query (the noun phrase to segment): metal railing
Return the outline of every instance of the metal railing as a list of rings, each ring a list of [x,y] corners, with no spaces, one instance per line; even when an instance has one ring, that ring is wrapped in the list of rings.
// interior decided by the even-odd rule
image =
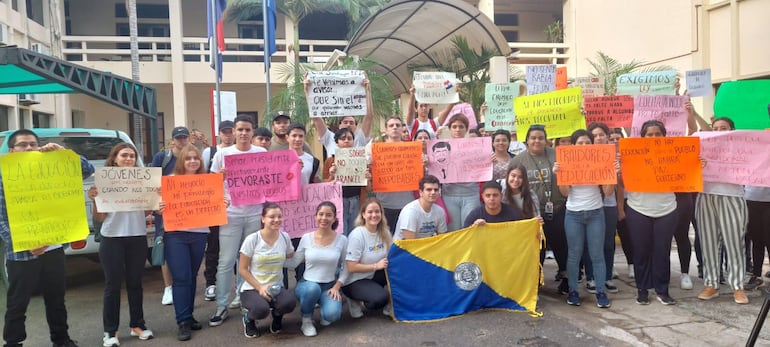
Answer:
[[[523,42],[509,42],[509,46],[514,52],[518,50],[518,53],[513,55],[514,59],[519,61],[524,64],[540,63],[559,64],[563,64],[565,60],[569,58],[569,54],[567,54],[569,47],[566,43],[545,43]]]

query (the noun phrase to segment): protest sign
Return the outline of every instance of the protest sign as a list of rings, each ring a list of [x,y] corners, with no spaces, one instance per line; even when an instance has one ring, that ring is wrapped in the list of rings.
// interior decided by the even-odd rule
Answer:
[[[485,89],[485,100],[487,105],[487,109],[485,115],[485,126],[488,131],[492,132],[499,129],[510,130],[516,130],[515,113],[514,115],[513,101],[519,94],[519,85],[514,83],[495,84],[491,83],[487,83]]]
[[[566,186],[569,185],[600,185],[617,184],[617,174],[615,168],[616,149],[614,145],[610,144],[603,145],[556,146],[556,160],[559,164],[559,169],[557,175],[557,179],[558,185]]]
[[[54,245],[82,240],[88,236],[89,230],[85,208],[85,198],[80,157],[71,150],[59,150],[47,152],[34,151],[30,152],[11,153],[3,156],[0,165],[13,251],[18,252],[34,249],[46,245]]]
[[[725,82],[720,85],[717,91],[714,102],[714,114],[718,117],[727,117],[734,121],[736,129],[758,130],[770,128],[770,79],[762,80],[748,80]]]
[[[344,186],[365,186],[369,183],[366,178],[367,164],[366,151],[364,147],[359,147],[357,148],[337,148],[335,155],[335,165],[336,169],[335,176],[335,180],[339,182]]]
[[[428,173],[437,177],[443,183],[485,182],[491,180],[493,167],[491,155],[487,155],[491,149],[491,137],[472,138],[430,140],[427,145],[428,159]]]
[[[158,167],[101,167],[96,169],[94,180],[94,185],[98,190],[98,194],[94,201],[100,213],[112,212],[157,210],[159,205],[162,170]]]
[[[725,131],[699,132],[694,135],[701,138],[701,149],[700,156],[705,162],[703,169],[703,180],[707,182],[716,182],[755,186],[770,187],[770,158],[767,154],[767,150],[770,146],[770,131]]]
[[[686,71],[687,95],[694,97],[707,96],[711,96],[713,92],[711,81],[711,69],[703,69],[699,70]]]
[[[687,135],[687,124],[688,112],[685,107],[688,97],[684,96],[666,95],[639,95],[634,98],[634,110],[631,128],[631,137],[639,137],[642,125],[647,121],[652,120],[656,120],[661,122],[666,126],[666,136],[683,136]]]
[[[571,87],[580,87],[584,98],[589,97],[601,96],[605,95],[605,83],[603,77],[577,77],[572,84]]]
[[[620,153],[622,177],[626,190],[630,192],[702,192],[703,184],[700,156],[700,139],[696,137],[658,137],[656,138],[626,138],[620,139],[619,149]]]
[[[459,102],[459,96],[457,90],[457,79],[455,73],[443,72],[419,72],[415,71],[413,75],[413,84],[415,88],[415,98],[418,103],[440,104],[455,103]]]
[[[556,88],[556,65],[528,65],[526,68],[527,95],[531,95],[554,91]]]
[[[580,88],[570,88],[562,90],[534,95],[518,97],[514,99],[514,108],[516,112],[517,132],[517,141],[526,142],[524,138],[530,126],[534,124],[544,125],[549,139],[570,136],[576,129],[585,129],[586,121],[580,109],[582,105],[582,96]]]
[[[374,192],[400,192],[417,190],[419,180],[424,176],[424,170],[422,160],[422,142],[391,142],[389,143],[372,143],[372,184]]]
[[[283,230],[287,232],[291,238],[301,238],[303,234],[314,231],[317,227],[316,220],[316,210],[319,204],[324,201],[330,201],[335,205],[337,213],[336,217],[339,222],[336,232],[341,234],[344,230],[343,221],[342,185],[338,182],[328,182],[326,183],[309,184],[303,186],[301,192],[301,196],[298,200],[281,202],[281,206],[283,217]]]
[[[163,185],[162,194],[166,206],[163,212],[163,223],[166,231],[179,231],[212,226],[218,226],[228,224],[224,196],[223,178],[222,174],[195,174],[193,175],[185,175],[163,176],[162,181]]]
[[[568,83],[567,68],[565,67],[557,67],[556,69],[555,90],[559,90],[568,88]]]
[[[301,171],[300,160],[294,150],[281,150],[267,152],[230,155],[224,157],[226,172],[226,186],[229,192],[231,203],[235,206],[258,204],[267,201],[275,201],[294,200],[299,197],[301,182]]]
[[[444,121],[443,126],[449,126],[449,121],[452,116],[459,113],[465,115],[469,122],[468,129],[473,129],[478,127],[478,125],[472,105],[468,103],[461,103],[452,107],[445,120]]]
[[[620,95],[616,96],[606,96],[586,97],[583,103],[586,120],[586,124],[599,123],[605,123],[609,128],[630,127],[632,124],[632,119],[634,112],[634,101],[633,97],[626,95]]]
[[[325,117],[348,116],[362,115],[367,113],[367,101],[366,88],[362,85],[366,76],[363,70],[329,70],[327,71],[309,71],[307,75],[310,84],[307,88],[307,93],[308,111],[311,117]]]
[[[671,70],[669,71],[661,71],[638,73],[632,73],[620,75],[616,81],[616,95],[676,95],[675,87],[676,81],[676,71]]]

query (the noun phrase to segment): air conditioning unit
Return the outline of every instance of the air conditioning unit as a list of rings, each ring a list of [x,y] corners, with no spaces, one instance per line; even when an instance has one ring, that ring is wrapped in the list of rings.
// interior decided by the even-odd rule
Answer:
[[[20,105],[27,106],[38,104],[40,103],[39,98],[37,94],[18,94],[18,102]]]
[[[31,43],[30,46],[30,50],[34,51],[35,52],[47,55],[49,55],[50,51],[49,48],[44,45],[40,43]]]
[[[10,27],[4,23],[0,23],[0,46],[10,45]]]

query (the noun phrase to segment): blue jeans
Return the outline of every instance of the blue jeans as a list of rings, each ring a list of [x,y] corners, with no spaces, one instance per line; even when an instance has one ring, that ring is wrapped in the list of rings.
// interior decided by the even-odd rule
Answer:
[[[333,322],[339,320],[341,316],[342,302],[332,299],[328,294],[328,290],[333,287],[336,281],[321,284],[309,281],[302,280],[295,286],[295,294],[299,300],[301,313],[303,317],[308,317],[312,316],[316,302],[320,307],[320,315],[322,319],[329,322]]]
[[[571,291],[578,291],[578,275],[580,263],[583,252],[584,244],[587,245],[594,271],[594,278],[597,292],[603,292],[605,288],[605,275],[604,245],[605,234],[604,207],[598,209],[585,211],[576,211],[566,210],[564,225],[568,249],[567,262],[568,283]]]
[[[172,288],[173,302],[177,324],[190,321],[194,318],[193,317],[194,302],[196,290],[196,279],[204,254],[208,236],[207,233],[199,233],[178,231],[166,233],[164,239],[165,239],[164,246],[166,262],[173,280]]]
[[[614,266],[615,242],[615,237],[618,219],[618,213],[617,206],[604,206],[605,226],[604,252],[605,266],[606,264],[605,276],[611,278]],[[589,261],[588,248],[586,244],[582,259],[585,266],[585,273],[588,280],[594,280],[593,267]]]
[[[359,196],[356,196],[348,198],[343,198],[343,234],[347,237],[355,227],[355,223],[356,219],[359,214]]]
[[[443,200],[447,211],[451,218],[451,223],[448,225],[447,230],[449,232],[461,229],[464,221],[473,210],[480,205],[480,203],[478,195],[466,196],[456,196],[442,195]]]

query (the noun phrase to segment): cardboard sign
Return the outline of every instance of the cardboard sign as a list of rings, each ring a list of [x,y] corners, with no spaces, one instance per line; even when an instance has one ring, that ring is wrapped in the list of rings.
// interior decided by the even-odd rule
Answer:
[[[366,178],[367,164],[366,148],[362,147],[357,148],[337,148],[335,155],[335,165],[336,169],[335,176],[335,180],[345,186],[365,186],[369,183]]]
[[[689,98],[685,96],[663,95],[639,95],[634,98],[634,111],[631,129],[631,137],[639,137],[642,125],[647,121],[652,120],[656,120],[661,122],[666,126],[667,136],[683,136],[687,135],[687,123],[688,113],[684,105]]]
[[[693,134],[701,138],[701,157],[705,162],[703,169],[703,180],[707,182],[716,182],[755,186],[770,187],[770,156],[766,153],[770,145],[770,131],[726,131],[700,132]]]
[[[591,97],[601,96],[605,95],[605,82],[603,77],[577,77],[572,84],[571,87],[580,87],[584,98]]]
[[[162,169],[158,167],[100,167],[95,170],[94,185],[99,190],[95,202],[99,212],[141,211],[150,210],[157,210],[159,206]]]
[[[83,240],[88,236],[89,230],[85,208],[85,198],[80,157],[71,150],[58,150],[47,152],[38,151],[11,153],[3,156],[0,165],[7,209],[13,252],[19,252],[33,249],[46,245],[54,245]]]
[[[511,131],[515,131],[516,127],[515,115],[513,105],[513,101],[519,94],[519,85],[515,83],[509,83],[499,84],[487,83],[485,89],[485,100],[487,105],[487,109],[484,115],[485,119],[485,126],[487,131],[494,132],[495,130],[502,129]]]
[[[530,65],[526,67],[527,95],[531,95],[549,92],[556,90],[556,65]]]
[[[704,69],[702,70],[698,70],[686,71],[687,96],[688,95],[692,97],[709,96],[713,95],[713,90],[711,82],[711,69]]]
[[[417,190],[419,180],[424,176],[424,170],[422,160],[422,142],[394,142],[390,143],[372,143],[372,164],[371,169],[372,173],[373,189],[374,192],[400,192]]]
[[[230,155],[224,157],[226,170],[226,185],[229,191],[231,202],[234,206],[250,205],[263,203],[267,201],[276,201],[295,200],[299,198],[301,183],[301,170],[300,161],[295,150],[281,150],[267,152]]]
[[[614,145],[610,144],[604,145],[556,146],[556,160],[559,164],[559,169],[557,175],[557,179],[558,185],[600,185],[617,184],[617,174],[614,166],[616,155],[616,149]]]
[[[558,90],[565,89],[568,87],[568,83],[567,68],[565,67],[557,67],[556,72],[555,89]]]
[[[367,102],[366,89],[363,85],[363,82],[366,77],[364,72],[360,70],[329,70],[327,71],[308,71],[307,78],[310,82],[307,95],[308,111],[311,117],[330,117],[362,115],[367,113]]]
[[[632,73],[620,75],[617,79],[616,88],[617,88],[616,95],[675,95],[676,91],[675,87],[676,81],[676,71],[671,70],[669,71],[662,71],[639,73]]]
[[[449,126],[449,121],[452,116],[459,113],[465,115],[469,122],[468,129],[474,129],[478,127],[478,125],[475,114],[471,104],[467,103],[461,103],[452,107],[449,112],[447,117],[442,125],[445,126]]]
[[[610,128],[625,128],[631,126],[634,112],[634,101],[633,97],[625,95],[620,95],[616,96],[604,96],[588,97],[584,99],[583,107],[586,119],[586,124],[599,123],[604,123]]]
[[[335,232],[342,233],[344,229],[343,220],[342,185],[338,182],[329,182],[325,183],[309,184],[303,186],[300,200],[291,201],[287,201],[280,203],[283,216],[283,229],[288,233],[291,238],[300,238],[306,233],[314,231],[317,227],[315,215],[318,205],[324,201],[330,201],[335,205],[337,212],[336,218],[340,222]]]
[[[657,138],[626,138],[620,139],[619,149],[620,153],[622,177],[626,190],[630,192],[700,192],[703,188],[703,182],[700,156],[700,139],[696,137],[661,137]]]
[[[413,75],[413,82],[415,89],[415,98],[418,103],[440,104],[455,103],[459,102],[459,96],[457,90],[457,79],[455,73],[443,72],[419,72],[415,71]]]
[[[517,141],[526,142],[524,138],[530,126],[534,124],[544,125],[549,139],[570,136],[576,129],[585,129],[586,121],[581,111],[582,101],[582,96],[580,88],[569,88],[567,89],[535,95],[517,97],[514,101],[514,106],[517,116]]]
[[[734,121],[736,129],[759,130],[770,128],[770,79],[762,80],[747,80],[727,82],[721,84],[718,88],[714,103],[714,115],[718,117],[727,117]]]
[[[166,231],[178,231],[211,226],[218,226],[228,224],[224,196],[223,178],[222,174],[196,174],[194,175],[162,176],[163,187],[162,194],[166,206],[163,212],[163,220]]]
[[[428,161],[428,173],[437,177],[443,183],[485,182],[491,180],[493,167],[491,159],[491,137],[486,137],[475,138],[447,139],[429,141],[427,145]]]

